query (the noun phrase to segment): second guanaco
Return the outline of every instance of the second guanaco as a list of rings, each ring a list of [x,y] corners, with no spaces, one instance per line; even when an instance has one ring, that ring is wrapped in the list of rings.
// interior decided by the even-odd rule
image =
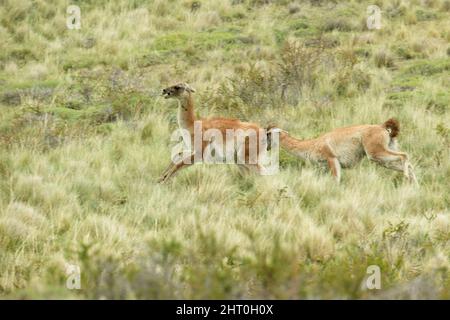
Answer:
[[[403,172],[404,176],[410,181],[417,183],[416,177],[413,171],[413,167],[409,161],[407,153],[398,151],[397,137],[400,130],[400,126],[398,121],[394,119],[390,119],[382,124],[368,125],[359,125],[335,129],[314,139],[300,140],[289,135],[286,131],[272,126],[267,128],[269,145],[271,133],[275,130],[279,133],[280,146],[295,156],[317,163],[322,163],[328,166],[335,179],[339,182],[341,177],[341,167],[350,167],[357,164],[365,155],[371,160],[387,168]]]

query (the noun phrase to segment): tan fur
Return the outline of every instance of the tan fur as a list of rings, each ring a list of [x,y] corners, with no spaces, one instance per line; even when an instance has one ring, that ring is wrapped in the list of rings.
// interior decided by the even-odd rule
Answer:
[[[221,131],[222,135],[225,139],[227,129],[242,130],[252,129],[256,131],[257,149],[258,155],[261,147],[259,141],[260,128],[257,124],[246,122],[242,122],[237,119],[222,118],[200,119],[196,119],[194,111],[194,103],[192,93],[195,92],[187,83],[180,83],[162,90],[166,98],[175,98],[179,101],[178,119],[179,127],[190,131],[192,144],[194,140],[194,121],[201,121],[202,127],[202,134],[209,129],[217,129]],[[184,159],[176,163],[171,162],[168,167],[164,172],[159,180],[160,183],[165,182],[179,170],[194,163],[195,157],[192,153],[189,163],[185,163]],[[248,137],[244,144],[245,152],[245,164],[239,165],[241,169],[247,171],[252,170],[260,173],[262,169],[259,164],[250,163],[249,158],[250,153],[249,148]],[[201,145],[201,150],[196,150],[193,152],[203,154],[203,152],[210,142],[205,140]]]
[[[360,125],[335,129],[314,139],[302,140],[297,139],[291,136],[285,131],[281,130],[280,135],[280,144],[282,148],[299,157],[309,160],[313,162],[326,164],[330,169],[333,176],[340,181],[340,167],[350,167],[357,164],[365,155],[371,160],[390,169],[402,171],[409,180],[416,182],[416,178],[406,153],[397,151],[397,144],[396,137],[399,131],[399,123],[394,119],[390,119],[381,125]],[[270,142],[270,133],[274,128],[272,127],[268,129],[268,139]]]

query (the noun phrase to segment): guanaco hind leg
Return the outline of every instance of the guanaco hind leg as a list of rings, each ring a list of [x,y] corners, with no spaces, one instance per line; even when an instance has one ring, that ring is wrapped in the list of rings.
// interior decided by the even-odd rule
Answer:
[[[413,183],[418,184],[418,182],[416,176],[414,172],[414,169],[411,163],[408,160],[408,169],[409,177],[410,181],[415,182]]]
[[[262,166],[259,164],[245,164],[245,166],[248,170],[250,172],[254,172],[258,174],[261,174],[263,170]]]
[[[331,157],[327,159],[327,162],[333,176],[339,184],[340,181],[341,175],[341,166],[337,158],[335,157]]]
[[[243,176],[248,175],[250,172],[250,170],[246,165],[242,164],[238,164],[239,171],[242,177]]]

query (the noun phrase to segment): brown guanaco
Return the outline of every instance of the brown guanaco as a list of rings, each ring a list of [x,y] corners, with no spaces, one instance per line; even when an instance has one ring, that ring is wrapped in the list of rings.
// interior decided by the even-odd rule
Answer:
[[[359,125],[335,129],[314,139],[299,140],[289,135],[286,131],[272,126],[267,128],[269,145],[272,132],[279,132],[280,147],[296,156],[313,162],[326,164],[335,178],[339,183],[341,175],[341,167],[350,167],[358,163],[365,155],[371,160],[387,168],[403,172],[404,176],[409,180],[417,183],[413,168],[408,159],[407,153],[398,151],[397,137],[400,130],[400,126],[398,121],[394,119],[390,119],[382,124],[370,125]]]
[[[194,113],[194,103],[193,94],[195,91],[191,86],[186,83],[178,83],[178,84],[165,88],[162,93],[166,99],[172,98],[178,100],[178,123],[180,128],[189,131],[191,141],[195,146],[195,124],[199,124],[201,129],[200,135],[208,130],[213,129],[220,132],[224,138],[227,134],[227,130],[241,130],[245,132],[251,131],[255,133],[255,137],[257,153],[257,157],[261,156],[259,152],[264,148],[267,148],[267,143],[263,146],[261,141],[266,142],[266,131],[255,123],[245,122],[236,119],[222,118],[197,119]],[[202,155],[205,150],[211,143],[211,141],[202,141],[199,146],[192,151],[188,156],[171,162],[158,181],[161,183],[165,182],[177,172],[181,169],[198,162],[196,155]],[[245,171],[254,171],[261,174],[264,168],[258,161],[250,161],[250,140],[248,136],[242,147],[245,159],[244,163],[238,163],[239,167]]]

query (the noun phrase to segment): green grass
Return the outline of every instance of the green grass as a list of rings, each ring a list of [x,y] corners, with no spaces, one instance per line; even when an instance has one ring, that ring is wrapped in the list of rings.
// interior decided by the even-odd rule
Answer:
[[[446,58],[437,59],[430,61],[429,60],[421,61],[416,62],[404,70],[404,74],[412,75],[416,75],[429,76],[436,74],[450,71],[450,59]]]
[[[375,1],[382,9],[382,30],[367,31],[363,25],[369,1],[329,2],[313,5],[311,1],[223,1],[201,0],[199,8],[190,1],[88,1],[76,1],[82,11],[82,29],[69,31],[65,25],[66,1],[5,1],[0,16],[0,80],[0,297],[5,298],[124,298],[133,299],[262,298],[303,299],[450,298],[450,113],[448,40],[450,17],[444,1],[419,2]],[[343,170],[342,184],[336,185],[328,171],[280,152],[280,173],[274,176],[243,176],[232,166],[195,165],[183,171],[165,186],[155,182],[170,160],[170,135],[177,126],[175,102],[160,98],[161,89],[178,81],[188,81],[196,90],[197,113],[202,116],[234,116],[266,125],[276,124],[299,138],[314,137],[339,126],[382,122],[393,116],[401,121],[400,147],[410,155],[419,180],[419,188],[406,183],[401,174],[379,167],[365,159],[358,167]],[[381,268],[382,290],[367,290],[362,286],[370,264]],[[66,264],[80,266],[82,290],[66,289]]]

